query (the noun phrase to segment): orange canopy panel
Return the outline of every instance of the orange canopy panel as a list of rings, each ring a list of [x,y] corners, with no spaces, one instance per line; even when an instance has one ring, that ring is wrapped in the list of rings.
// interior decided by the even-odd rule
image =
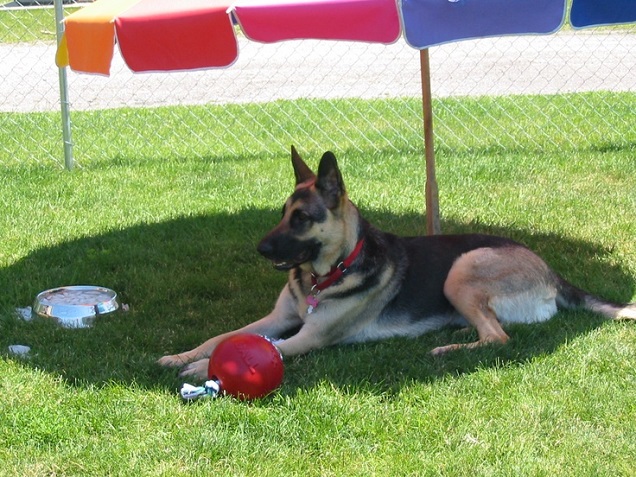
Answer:
[[[267,43],[295,39],[321,39],[358,41],[380,43],[394,43],[402,33],[396,0],[237,0],[231,7],[238,19],[241,28],[250,39]]]
[[[238,54],[237,42],[232,23],[227,11],[231,0],[98,0],[69,16],[65,21],[65,36],[59,46],[56,59],[59,66],[69,65],[75,71],[109,75],[116,37],[125,62],[134,71],[169,71],[227,66],[234,62]]]
[[[82,72],[97,73],[108,75],[113,55],[115,41],[114,18],[123,11],[141,0],[99,0],[90,4],[67,17],[65,21],[65,34],[58,48],[56,59],[59,67],[70,65],[73,70]]]

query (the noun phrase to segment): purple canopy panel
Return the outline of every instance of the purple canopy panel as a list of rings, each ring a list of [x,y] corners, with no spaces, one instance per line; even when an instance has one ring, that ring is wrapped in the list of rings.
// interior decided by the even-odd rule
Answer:
[[[570,16],[570,21],[573,27],[580,28],[595,26],[636,22],[636,0],[573,0]]]
[[[461,40],[496,36],[522,34],[546,34],[555,32],[562,25],[565,15],[566,0],[402,0],[402,14],[406,41],[415,48],[422,49],[435,45]]]

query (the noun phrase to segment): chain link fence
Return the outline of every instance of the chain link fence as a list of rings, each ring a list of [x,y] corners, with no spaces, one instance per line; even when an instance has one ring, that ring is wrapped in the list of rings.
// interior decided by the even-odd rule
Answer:
[[[189,72],[132,74],[116,52],[110,77],[68,73],[74,153],[78,166],[104,158],[104,150],[86,138],[80,123],[84,113],[98,120],[101,112],[117,108],[122,112],[121,133],[132,144],[146,142],[152,134],[161,134],[169,154],[236,155],[245,151],[247,137],[252,148],[263,136],[281,145],[278,155],[292,143],[306,147],[390,151],[421,154],[423,149],[419,52],[407,46],[402,38],[392,45],[302,40],[266,45],[239,38],[239,60],[228,69]],[[599,141],[588,132],[603,124],[603,141],[619,143],[628,139],[612,135],[613,125],[636,125],[636,25],[574,31],[566,26],[557,34],[545,36],[515,36],[458,42],[430,49],[432,89],[437,150],[494,148],[516,148],[531,137],[537,148]],[[58,71],[55,65],[55,15],[52,6],[26,7],[16,4],[0,5],[0,138],[0,163],[9,158],[60,166],[64,164]],[[138,110],[166,112],[165,106],[179,106],[174,122],[187,115],[194,126],[186,133],[175,126],[174,132],[149,130],[133,120]],[[569,122],[569,109],[551,107],[553,95],[572,94],[572,108],[582,112],[587,124]],[[503,129],[498,120],[513,110],[523,112],[528,122]],[[595,95],[608,106],[601,111],[589,105],[590,95]],[[474,101],[484,114],[467,113],[466,105]],[[33,133],[18,140],[13,132],[26,128]],[[42,137],[59,138],[59,142],[42,141]],[[281,126],[272,131],[272,124],[280,118]],[[78,7],[66,4],[66,14]],[[223,131],[210,138],[207,131]]]

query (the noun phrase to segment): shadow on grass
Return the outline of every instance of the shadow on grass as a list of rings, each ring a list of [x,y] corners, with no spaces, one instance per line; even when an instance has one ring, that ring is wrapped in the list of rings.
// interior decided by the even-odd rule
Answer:
[[[39,250],[0,272],[0,350],[12,344],[25,344],[32,348],[31,357],[24,361],[27,365],[62,376],[69,384],[79,386],[117,382],[152,388],[176,389],[181,383],[174,370],[161,369],[154,361],[162,355],[190,349],[213,335],[241,326],[269,312],[287,276],[275,270],[254,251],[257,240],[278,220],[279,212],[268,210],[246,210],[233,215],[193,216],[162,223],[142,225],[82,239]],[[455,330],[444,330],[413,339],[397,339],[381,342],[331,348],[288,360],[283,393],[292,393],[326,380],[337,386],[380,393],[397,392],[403,385],[416,381],[427,382],[445,376],[469,373],[476,369],[505,363],[523,363],[535,356],[551,352],[567,341],[598,326],[602,321],[588,313],[563,313],[546,324],[516,327],[510,332],[513,338],[508,345],[452,354],[439,358],[432,358],[427,351],[438,345],[475,339],[474,335],[462,336]],[[512,237],[538,251],[559,272],[579,286],[612,300],[627,301],[634,293],[634,280],[618,267],[607,265],[609,252],[595,244],[521,229],[495,229],[476,224],[467,225],[447,221],[442,224],[446,233],[483,232]],[[26,323],[13,315],[14,307],[28,305],[40,290],[71,284],[96,284],[117,290],[123,302],[130,305],[129,312],[101,318],[93,328],[69,330],[42,319]],[[405,235],[421,233],[424,221],[420,215],[396,216],[386,212],[368,211],[364,215],[379,227]]]

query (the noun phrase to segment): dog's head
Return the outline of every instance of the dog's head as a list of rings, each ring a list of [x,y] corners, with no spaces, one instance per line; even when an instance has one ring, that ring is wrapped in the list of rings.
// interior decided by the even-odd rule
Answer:
[[[284,204],[281,222],[263,238],[257,248],[262,255],[273,262],[277,270],[288,270],[298,266],[321,274],[326,273],[341,254],[347,241],[356,240],[349,231],[351,218],[347,211],[355,208],[349,201],[337,162],[333,153],[327,152],[323,155],[316,174],[311,170],[292,146],[292,161],[296,182],[295,190]]]

